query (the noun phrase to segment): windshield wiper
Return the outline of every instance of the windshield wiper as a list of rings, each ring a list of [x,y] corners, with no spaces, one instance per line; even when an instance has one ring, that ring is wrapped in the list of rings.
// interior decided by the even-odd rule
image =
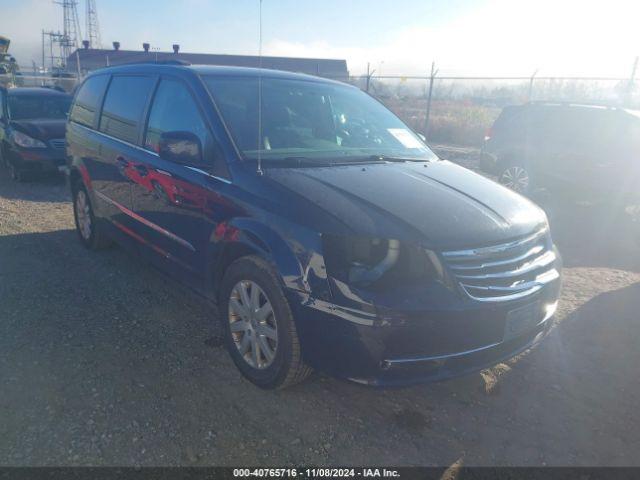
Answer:
[[[330,166],[359,165],[377,163],[396,162],[400,163],[405,162],[428,162],[428,159],[422,159],[406,157],[379,155],[366,155],[368,156],[320,157],[294,156],[289,156],[277,158],[263,158],[263,162],[273,167],[307,167]]]
[[[286,157],[282,157],[262,158],[263,165],[273,167],[300,167],[327,166],[334,165],[333,159],[323,158],[317,158],[302,156],[288,156]],[[258,159],[252,158],[248,161],[254,162]]]
[[[386,162],[396,162],[400,163],[405,162],[427,162],[430,160],[422,158],[406,157],[397,156],[377,155],[371,155],[368,159]]]
[[[300,156],[289,156],[276,159],[270,159],[274,163],[271,165],[284,166],[290,166],[292,165],[297,167],[312,166],[328,166],[349,165],[358,164],[381,163],[386,161],[375,156],[359,157],[319,157],[319,158]]]

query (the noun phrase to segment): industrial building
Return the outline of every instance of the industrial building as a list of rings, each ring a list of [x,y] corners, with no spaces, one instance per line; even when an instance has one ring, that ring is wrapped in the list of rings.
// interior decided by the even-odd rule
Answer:
[[[189,53],[180,52],[179,45],[173,45],[173,52],[151,50],[149,43],[143,44],[143,50],[121,50],[119,42],[113,42],[113,49],[98,49],[90,48],[86,40],[83,47],[69,54],[66,64],[68,70],[74,72],[79,69],[82,74],[101,68],[109,66],[133,63],[175,60],[184,61],[191,64],[254,67],[260,67],[309,74],[339,80],[347,80],[349,76],[346,60],[340,59],[329,59],[282,57],[240,55]]]

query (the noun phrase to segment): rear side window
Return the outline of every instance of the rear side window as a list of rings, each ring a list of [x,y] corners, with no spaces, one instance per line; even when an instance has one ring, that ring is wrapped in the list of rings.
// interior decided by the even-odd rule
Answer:
[[[549,113],[547,108],[540,108],[534,105],[527,107],[505,107],[492,128],[493,137],[503,139],[514,142],[528,142],[545,135],[547,118]]]
[[[95,123],[95,117],[99,107],[99,103],[104,93],[109,77],[105,75],[100,75],[91,77],[84,82],[77,95],[72,109],[70,115],[71,120],[85,126],[93,127]]]
[[[197,135],[204,149],[210,140],[208,130],[195,101],[185,85],[180,81],[169,79],[162,79],[154,99],[150,114],[145,142],[145,148],[158,153],[158,145],[161,134],[170,131],[187,131]]]
[[[143,76],[114,76],[109,86],[102,111],[99,130],[104,133],[130,143],[137,143],[140,121],[154,83],[154,78]]]

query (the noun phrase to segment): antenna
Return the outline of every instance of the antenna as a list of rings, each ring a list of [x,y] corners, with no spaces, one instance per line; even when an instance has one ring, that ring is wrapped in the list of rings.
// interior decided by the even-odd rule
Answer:
[[[262,154],[261,156],[262,146],[261,148],[262,140],[262,0],[259,0],[259,61],[258,84],[258,143],[257,174],[262,175],[264,173],[261,166]]]

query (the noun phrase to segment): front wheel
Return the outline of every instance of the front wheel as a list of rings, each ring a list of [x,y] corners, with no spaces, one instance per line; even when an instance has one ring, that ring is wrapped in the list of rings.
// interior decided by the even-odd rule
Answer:
[[[21,183],[27,182],[31,178],[28,172],[24,170],[19,168],[20,167],[16,163],[12,163],[7,160],[7,163],[10,169],[11,174],[11,178],[15,181]]]
[[[227,269],[222,282],[220,296],[220,314],[224,325],[226,346],[236,366],[246,378],[259,387],[266,389],[284,388],[302,381],[311,373],[311,369],[304,363],[295,323],[288,303],[283,293],[276,276],[269,264],[259,257],[247,256],[236,261]]]
[[[523,195],[527,195],[531,193],[533,189],[533,181],[530,173],[526,166],[515,164],[510,164],[503,167],[498,176],[498,182],[514,191]]]
[[[0,146],[0,164],[7,168],[8,169],[10,169],[10,166],[8,158],[4,151],[4,147],[1,143]]]

